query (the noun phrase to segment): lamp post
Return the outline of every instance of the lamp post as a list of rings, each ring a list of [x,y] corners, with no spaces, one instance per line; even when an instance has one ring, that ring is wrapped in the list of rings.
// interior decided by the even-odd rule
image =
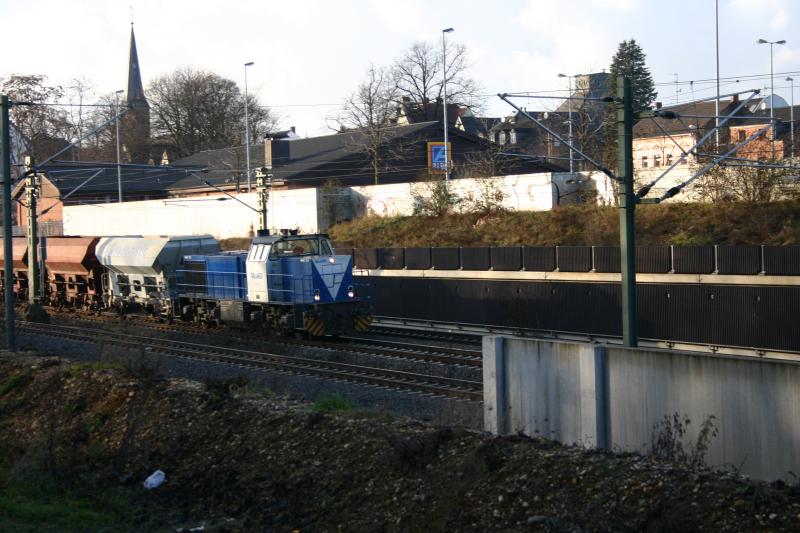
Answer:
[[[795,131],[794,114],[794,90],[793,77],[787,77],[785,80],[790,82],[791,92],[791,96],[790,103],[791,101],[790,114],[790,157],[794,159],[795,142],[794,129]]]
[[[116,158],[117,166],[118,188],[118,202],[121,203],[122,201],[121,166],[120,165],[120,146],[119,123],[119,95],[125,92],[123,90],[119,90],[115,92],[115,108],[114,108],[116,132]]]
[[[568,138],[570,146],[569,149],[569,171],[570,173],[574,172],[573,151],[572,147],[573,143],[573,132],[572,109],[571,100],[572,102],[572,86],[571,82],[574,76],[566,75],[559,72],[558,77],[568,79],[568,89],[569,87],[568,96]]]
[[[254,65],[252,61],[244,64],[245,94],[245,137],[246,159],[247,192],[251,192],[250,158],[249,141],[249,127],[248,104],[247,72],[247,67]]]
[[[776,128],[775,130],[774,115],[774,80],[773,57],[773,45],[777,44],[782,45],[786,43],[786,40],[770,41],[761,38],[757,40],[758,44],[770,44],[770,81],[771,85],[770,104],[770,118],[772,134],[771,143],[772,159],[775,159],[775,147],[774,143]]]
[[[447,102],[447,95],[446,84],[447,74],[446,51],[446,34],[454,31],[454,28],[447,28],[442,30],[443,80],[443,120],[444,138],[445,182],[449,181],[449,161],[448,138]]]

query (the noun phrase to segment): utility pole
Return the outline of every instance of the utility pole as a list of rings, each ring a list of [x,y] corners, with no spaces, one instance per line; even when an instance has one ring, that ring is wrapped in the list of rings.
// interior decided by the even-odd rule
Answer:
[[[123,93],[123,90],[119,90],[115,92],[115,105],[114,109],[116,134],[115,133],[116,147],[116,160],[118,187],[118,202],[122,203],[122,182],[121,177],[120,154],[120,145],[119,122],[119,95]]]
[[[621,272],[621,285],[623,344],[628,347],[636,347],[638,343],[636,292],[636,267],[635,263],[636,253],[634,225],[637,198],[634,192],[633,175],[633,157],[632,144],[633,116],[631,82],[630,76],[617,78],[617,96],[618,164],[618,195],[620,238]]]
[[[719,56],[719,0],[715,0],[715,35],[716,43],[715,47],[716,51],[716,89],[715,112],[715,128],[716,126],[715,139],[716,147],[719,148],[720,142],[720,136],[719,129],[720,122],[719,118],[720,112],[719,106],[720,102],[720,89]]]
[[[269,188],[273,177],[271,171],[273,167],[272,162],[272,139],[268,137],[265,141],[265,166],[256,171],[256,187],[258,198],[258,208],[260,224],[259,230],[268,230],[267,212],[268,208]]]
[[[27,157],[25,165],[26,175],[27,222],[28,272],[28,307],[26,311],[26,320],[35,321],[48,321],[47,316],[40,303],[40,289],[41,285],[38,252],[38,240],[37,201],[40,195],[40,183],[38,174],[35,170],[32,158]]]
[[[10,103],[7,95],[1,95],[0,100],[0,128],[2,156],[3,199],[4,267],[5,327],[6,347],[12,351],[16,351],[15,327],[14,320],[13,266],[12,225],[11,208],[12,210],[11,196],[10,145],[10,132],[9,113]]]
[[[453,28],[442,29],[442,51],[443,87],[443,118],[444,140],[445,175],[445,182],[448,182],[450,177],[450,159],[448,134],[447,103],[447,90],[446,86],[447,80],[446,43],[446,34],[454,31]]]

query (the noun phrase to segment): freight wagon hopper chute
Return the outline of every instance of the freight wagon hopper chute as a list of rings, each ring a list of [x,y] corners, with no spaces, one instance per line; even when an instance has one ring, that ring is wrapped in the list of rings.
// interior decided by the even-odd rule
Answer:
[[[104,281],[104,292],[107,304],[123,311],[133,306],[138,306],[155,315],[172,317],[173,301],[177,296],[177,276],[185,256],[218,253],[219,243],[210,234],[201,236],[151,237],[102,237],[97,245],[97,257],[100,263],[107,268],[108,272]]]

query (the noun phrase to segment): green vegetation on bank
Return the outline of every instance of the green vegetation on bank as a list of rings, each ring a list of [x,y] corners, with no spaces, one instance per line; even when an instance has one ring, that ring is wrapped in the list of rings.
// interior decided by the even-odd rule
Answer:
[[[328,231],[337,246],[373,247],[544,245],[614,245],[619,243],[618,208],[587,205],[561,207],[551,211],[531,212],[502,211],[488,215],[471,213],[451,214],[439,217],[385,217],[371,216],[337,224]],[[638,245],[674,244],[682,245],[731,244],[735,245],[756,244],[783,245],[800,244],[800,200],[769,203],[678,203],[658,205],[644,205],[637,207],[636,228]]]

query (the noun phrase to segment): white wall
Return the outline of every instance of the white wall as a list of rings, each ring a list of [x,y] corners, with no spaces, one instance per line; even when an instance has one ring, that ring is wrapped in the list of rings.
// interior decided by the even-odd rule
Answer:
[[[230,197],[221,194],[213,196],[85,205],[63,207],[64,233],[68,235],[160,235],[211,234],[218,238],[241,237],[251,235],[258,227],[258,214]],[[578,198],[574,191],[590,182],[587,175],[563,173],[558,174],[540,173],[488,178],[505,193],[504,207],[514,210],[549,210],[559,203],[574,203]],[[276,190],[271,192],[268,209],[268,224],[271,231],[287,228],[313,233],[318,231],[323,207],[319,205],[317,189]],[[351,201],[357,205],[361,204],[365,212],[385,216],[413,214],[412,188],[420,188],[419,184],[404,183],[350,188]],[[463,197],[469,194],[481,195],[483,179],[460,179],[451,181],[454,193]],[[257,193],[244,193],[236,196],[240,201],[257,209]]]
[[[511,210],[520,210],[539,211],[551,209],[559,203],[574,203],[578,197],[575,192],[578,188],[586,186],[588,175],[577,173],[535,173],[537,174],[513,175],[491,178],[492,187],[498,187],[504,194],[504,207]],[[424,194],[424,185],[419,183],[394,184],[352,187],[353,194],[362,199],[367,213],[385,216],[410,215],[413,211],[412,189]],[[451,182],[452,192],[462,198],[466,197],[470,194],[480,195],[485,185],[486,179],[458,179]]]
[[[64,234],[69,235],[169,235],[210,234],[218,238],[241,237],[250,235],[258,228],[259,220],[256,212],[225,195],[206,197],[182,198],[73,206],[65,206],[63,210]],[[317,202],[315,189],[300,189],[298,190],[274,191],[270,196],[268,211],[268,221],[271,229],[296,228],[304,232],[317,232]],[[236,196],[238,200],[257,209],[257,193],[244,193]]]

